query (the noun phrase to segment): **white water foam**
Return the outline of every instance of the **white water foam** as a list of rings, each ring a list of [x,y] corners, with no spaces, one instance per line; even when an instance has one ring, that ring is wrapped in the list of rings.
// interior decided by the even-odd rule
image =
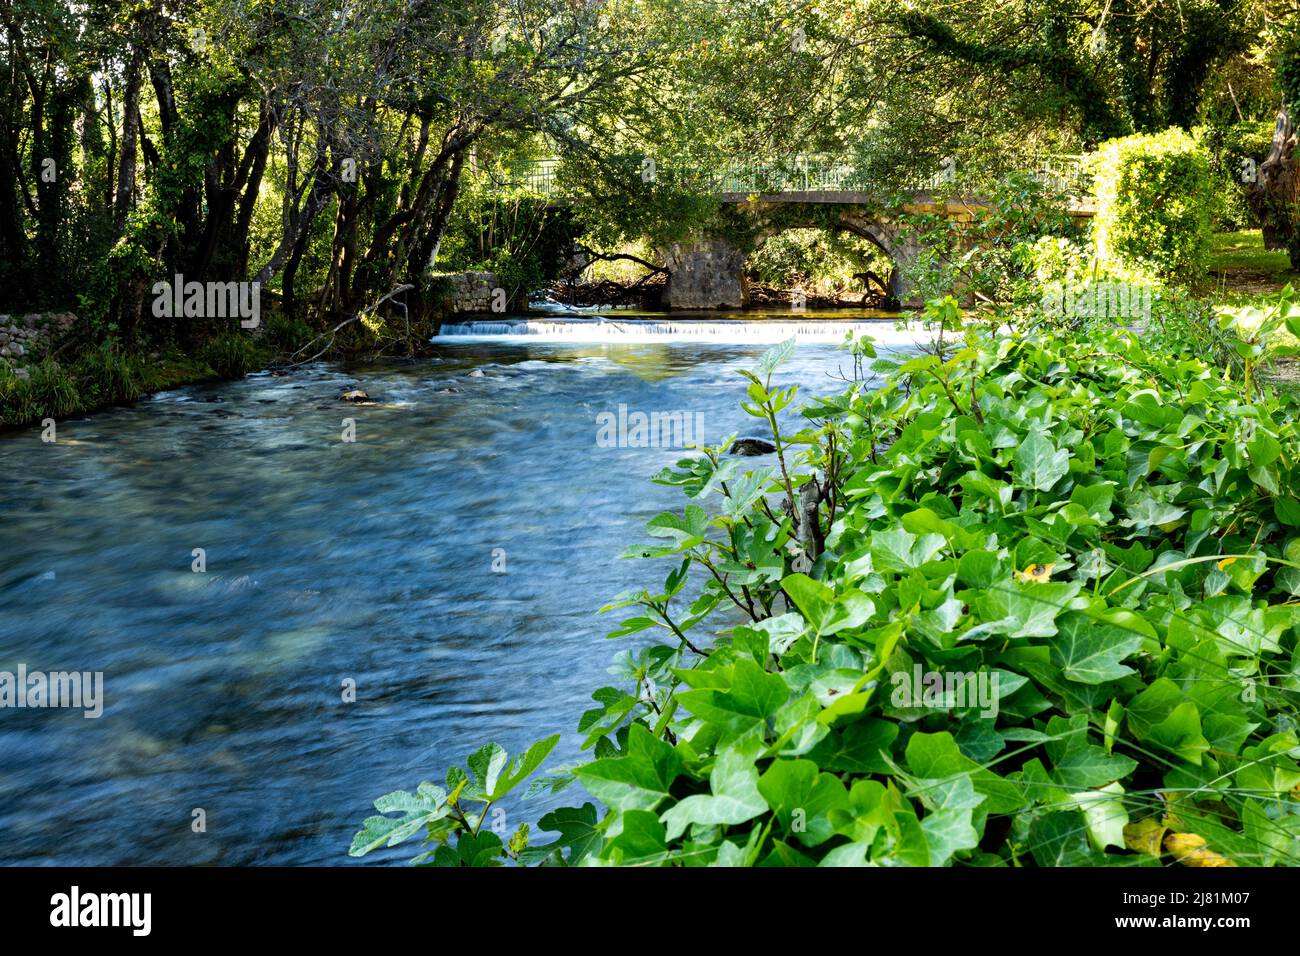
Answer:
[[[493,341],[521,344],[537,342],[562,343],[698,342],[703,341],[740,344],[775,344],[793,337],[800,342],[842,343],[847,333],[870,335],[877,342],[884,345],[912,345],[929,341],[931,334],[917,323],[905,324],[892,320],[767,320],[615,319],[597,316],[559,319],[527,318],[456,322],[443,324],[437,338],[447,343]]]

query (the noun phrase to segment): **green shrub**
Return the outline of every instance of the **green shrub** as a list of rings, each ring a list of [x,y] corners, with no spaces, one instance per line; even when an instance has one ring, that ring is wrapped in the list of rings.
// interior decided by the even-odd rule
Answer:
[[[1233,231],[1250,228],[1256,224],[1245,199],[1247,186],[1269,153],[1273,131],[1273,121],[1266,120],[1253,122],[1240,122],[1227,126],[1199,126],[1193,133],[1198,142],[1204,144],[1209,154],[1210,170],[1214,183],[1213,191],[1214,201],[1212,215],[1215,228],[1222,231]]]
[[[110,404],[132,401],[161,387],[162,381],[156,367],[140,357],[124,352],[109,343],[80,357],[72,370],[87,405]]]
[[[84,407],[76,379],[71,372],[53,359],[47,358],[38,364],[29,367],[30,377],[28,391],[33,409],[32,418],[45,416],[59,418],[79,410]]]
[[[1093,271],[1094,260],[1088,248],[1068,238],[1055,236],[1043,236],[1031,245],[1027,244],[1023,251],[1025,261],[1036,283],[1065,282],[1085,282]]]
[[[299,318],[285,315],[279,312],[272,312],[266,316],[264,341],[277,355],[289,355],[313,338],[313,332],[306,322]]]
[[[1300,31],[1291,29],[1284,32],[1276,52],[1277,76],[1278,87],[1282,92],[1284,101],[1291,108],[1294,122],[1296,112],[1300,112]]]
[[[239,378],[254,370],[261,368],[265,363],[267,357],[257,343],[248,333],[234,332],[223,332],[203,347],[200,354],[202,360],[223,378]]]
[[[25,382],[6,368],[0,367],[0,425],[18,426],[46,417],[59,418],[100,405],[128,402],[164,386],[162,377],[156,365],[142,358],[123,352],[108,343],[83,355],[72,365],[66,366],[49,358],[28,369],[30,378]]]
[[[1097,208],[1093,228],[1094,244],[1103,263],[1134,276],[1188,282],[1205,274],[1211,237],[1211,215],[1214,205],[1214,186],[1206,150],[1185,133],[1175,128],[1159,134],[1139,134],[1105,142],[1089,160],[1094,179]]]
[[[757,275],[760,282],[778,287],[800,287],[824,294],[863,290],[863,284],[854,276],[869,269],[887,281],[893,265],[882,252],[867,240],[852,234],[836,232],[825,229],[793,228],[774,235],[749,256],[746,269]]]
[[[610,637],[634,637],[577,727],[589,760],[533,781],[532,792],[580,783],[597,802],[551,811],[537,825],[554,836],[536,846],[525,824],[506,841],[483,823],[540,765],[559,738],[546,738],[514,760],[490,743],[438,784],[382,796],[350,849],[355,856],[417,836],[433,847],[419,859],[438,865],[473,866],[503,863],[685,865],[1263,866],[1300,863],[1300,742],[1296,735],[1300,557],[1300,437],[1293,402],[1254,389],[1187,353],[1150,352],[1136,335],[1100,328],[1079,337],[1032,331],[1004,338],[968,331],[964,348],[945,361],[933,355],[876,364],[886,381],[809,404],[797,434],[777,427],[796,390],[772,382],[792,342],[771,351],[748,378],[746,410],[770,426],[777,458],[759,469],[709,447],[655,477],[686,495],[685,509],[656,516],[628,557],[668,560],[664,583],[620,595],[607,608],[627,615]]]
[[[0,363],[0,426],[16,426],[31,420],[37,411],[31,392],[29,381],[19,378],[7,364]]]
[[[1063,192],[1023,173],[1012,173],[979,186],[986,201],[971,207],[972,221],[962,223],[944,211],[903,213],[896,218],[903,227],[898,241],[915,245],[915,253],[899,266],[904,279],[924,301],[955,291],[962,297],[1004,302],[1016,298],[1031,271],[1025,252],[1043,236],[1071,237],[1076,231],[1068,213],[1068,198]],[[948,189],[954,198],[978,187],[956,183]],[[940,192],[937,202],[947,198]]]

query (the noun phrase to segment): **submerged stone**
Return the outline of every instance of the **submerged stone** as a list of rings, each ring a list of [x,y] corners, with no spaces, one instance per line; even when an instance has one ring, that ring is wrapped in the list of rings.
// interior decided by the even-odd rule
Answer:
[[[748,438],[738,438],[729,449],[729,454],[741,456],[759,456],[773,453],[776,449],[774,444],[760,438],[746,437]]]

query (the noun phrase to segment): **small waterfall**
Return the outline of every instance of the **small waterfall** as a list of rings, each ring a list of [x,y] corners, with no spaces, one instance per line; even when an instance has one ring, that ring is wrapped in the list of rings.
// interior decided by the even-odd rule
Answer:
[[[563,318],[516,318],[454,322],[442,325],[438,338],[462,341],[566,342],[571,343],[692,342],[714,342],[740,344],[775,344],[792,337],[801,342],[841,343],[850,331],[856,336],[864,333],[884,344],[911,344],[929,340],[929,334],[918,324],[904,324],[892,319],[792,319],[724,320],[701,318],[626,319],[603,316],[567,316]]]

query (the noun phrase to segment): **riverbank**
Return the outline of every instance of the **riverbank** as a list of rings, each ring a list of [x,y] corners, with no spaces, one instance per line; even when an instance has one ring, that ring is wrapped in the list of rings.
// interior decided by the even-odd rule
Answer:
[[[269,352],[253,344],[237,341],[234,334],[216,339],[193,356],[174,350],[142,354],[106,344],[65,361],[49,356],[19,369],[0,367],[0,431],[18,429],[50,419],[59,420],[71,416],[131,403],[157,392],[201,383],[236,379],[269,363]]]
[[[187,350],[175,345],[162,348],[126,347],[114,341],[78,348],[74,341],[48,341],[43,354],[26,355],[28,364],[16,367],[0,361],[0,432],[28,427],[48,419],[57,420],[135,402],[150,395],[190,385],[237,380],[254,371],[283,369],[318,360],[354,361],[391,354],[423,355],[438,323],[426,320],[400,326],[382,321],[363,322],[358,319],[340,327],[336,325],[318,330],[274,312],[267,314],[265,323],[254,331],[227,331]]]
[[[428,354],[430,340],[447,314],[403,324],[392,322],[356,322],[317,329],[270,311],[262,328],[253,333],[229,331],[194,349],[132,350],[110,343],[67,355],[66,347],[50,342],[50,352],[19,371],[0,361],[0,431],[29,427],[51,417],[56,420],[133,402],[161,391],[197,384],[238,379],[252,371],[289,368],[306,361],[327,360],[355,361],[391,354],[414,356]],[[1216,234],[1207,276],[1195,293],[1221,310],[1265,306],[1289,283],[1300,281],[1283,251],[1266,251],[1258,229]],[[662,287],[662,275],[643,283],[602,282],[558,285],[548,291],[558,304],[584,308],[635,303],[654,310]],[[877,307],[877,295],[854,293],[857,302],[838,296],[816,295],[752,284],[750,309],[804,308],[811,311]],[[1277,361],[1275,375],[1282,382],[1300,381],[1300,369],[1292,359]],[[487,312],[478,319],[498,318]]]

